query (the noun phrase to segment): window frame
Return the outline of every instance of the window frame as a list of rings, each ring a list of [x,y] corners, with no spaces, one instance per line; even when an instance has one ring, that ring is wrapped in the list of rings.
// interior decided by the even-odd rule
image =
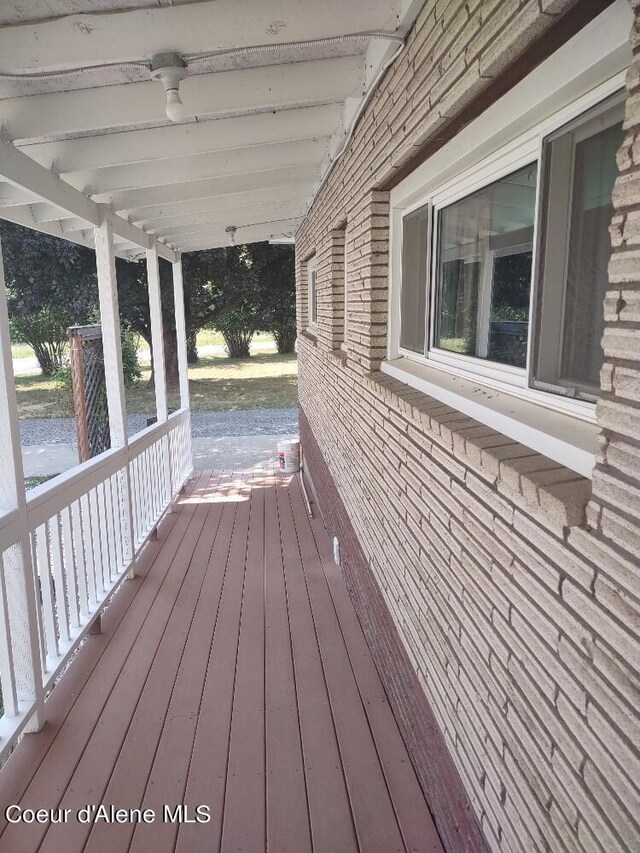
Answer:
[[[545,184],[549,168],[549,185],[554,164],[552,146],[559,140],[568,137],[564,154],[568,173],[563,187],[546,188],[540,200],[551,205],[553,198],[562,198],[564,205],[556,205],[554,212],[554,225],[546,231],[560,232],[561,238],[554,241],[559,249],[557,257],[549,264],[548,249],[541,227],[535,249],[539,262],[536,278],[532,285],[536,292],[531,309],[530,324],[536,337],[532,343],[531,360],[531,386],[545,392],[597,403],[598,395],[589,394],[587,386],[563,380],[561,375],[564,343],[573,201],[575,188],[576,145],[598,134],[598,124],[601,130],[607,129],[624,120],[624,90],[610,96],[590,110],[559,128],[543,140],[539,167],[541,186]],[[557,293],[552,293],[543,279],[555,275],[562,284]],[[535,364],[542,350],[548,351],[544,369]],[[602,119],[610,113],[619,114],[602,126]],[[543,204],[540,214],[540,222],[546,221],[547,213]],[[541,378],[537,372],[553,373],[555,378]],[[578,395],[571,393],[572,388]]]
[[[481,376],[519,388],[527,388],[526,369],[490,361],[481,357],[452,352],[435,346],[437,301],[438,297],[437,278],[439,228],[438,215],[441,210],[469,196],[526,167],[535,165],[535,161],[531,161],[529,151],[524,151],[513,157],[506,155],[501,163],[487,164],[488,169],[469,170],[478,172],[469,176],[460,187],[457,177],[435,192],[430,199],[432,220],[429,247],[427,253],[427,331],[425,339],[425,359],[443,367]],[[536,181],[536,194],[532,243],[532,248],[536,246],[539,207],[540,175],[538,170]],[[535,273],[535,250],[532,258],[531,287],[529,306],[529,318],[533,302],[533,285]],[[478,298],[487,303],[487,287],[483,286]],[[527,363],[530,356],[530,334],[527,341]]]
[[[625,72],[619,72],[539,120],[504,144],[493,149],[486,145],[482,157],[467,156],[463,167],[446,162],[446,152],[442,150],[392,191],[391,208],[390,317],[388,359],[404,358],[466,378],[584,420],[595,423],[595,402],[562,395],[533,385],[534,340],[536,333],[536,301],[539,287],[540,233],[543,203],[543,156],[548,140],[567,126],[624,89]],[[504,365],[473,356],[450,352],[433,346],[436,317],[437,282],[436,275],[438,235],[438,211],[533,163],[537,165],[536,194],[532,243],[533,247],[526,368]],[[400,300],[402,257],[402,229],[404,216],[428,205],[432,206],[426,277],[428,290],[425,317],[425,352],[417,353],[400,346],[401,321]],[[419,171],[427,172],[426,180],[416,180]]]
[[[317,272],[317,256],[313,255],[307,260],[306,265],[307,291],[307,331],[316,334],[318,326],[318,295]]]
[[[343,316],[342,339],[339,347],[346,352],[348,349],[348,255],[347,232],[347,224],[346,222],[342,230],[344,242],[343,249]]]

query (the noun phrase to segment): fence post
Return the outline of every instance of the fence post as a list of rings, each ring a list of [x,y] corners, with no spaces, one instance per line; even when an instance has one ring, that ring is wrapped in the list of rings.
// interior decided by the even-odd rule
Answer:
[[[177,341],[177,349],[180,395],[180,408],[189,410],[190,404],[185,315],[182,259],[179,253],[177,260],[172,265],[175,321]],[[190,416],[187,421],[185,433],[185,447],[184,452],[188,460],[188,475],[193,469],[193,461]],[[184,471],[180,473],[184,476]]]
[[[83,341],[77,330],[70,330],[69,338],[73,401],[76,424],[76,430],[78,449],[78,458],[81,463],[87,461],[90,457],[90,451],[88,430],[84,376]]]
[[[102,333],[104,365],[110,431],[111,447],[128,449],[128,438],[125,394],[122,361],[120,323],[112,226],[107,208],[101,206],[101,224],[94,229],[96,260]],[[125,561],[130,564],[129,578],[135,576],[135,548],[132,503],[130,465],[127,452],[127,463],[119,479],[121,495],[124,505],[122,513]]]
[[[155,242],[153,247],[147,250],[147,270],[153,367],[157,419],[159,423],[166,422],[168,418],[167,392],[162,309],[158,254]],[[164,482],[166,489],[165,500],[168,505],[172,497],[172,481],[169,448],[169,437],[165,436],[161,440],[164,475]]]
[[[13,683],[12,696],[7,703],[6,712],[17,711],[16,703],[24,702],[35,706],[35,712],[24,731],[36,731],[41,729],[45,721],[43,682],[43,664],[39,639],[35,575],[28,518],[16,393],[15,389],[2,251],[0,245],[0,409],[5,414],[0,420],[0,504],[3,511],[17,510],[16,537],[18,541],[0,556],[0,571],[4,572],[3,590],[6,594],[6,612],[8,617],[4,624],[9,637],[8,649],[14,673],[4,673]]]

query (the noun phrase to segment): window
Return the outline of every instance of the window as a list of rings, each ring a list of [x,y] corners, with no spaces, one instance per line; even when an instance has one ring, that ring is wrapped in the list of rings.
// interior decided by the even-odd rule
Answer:
[[[421,358],[454,372],[470,373],[535,395],[545,391],[593,402],[599,390],[599,372],[603,357],[600,341],[603,331],[602,303],[607,285],[607,267],[610,253],[609,226],[613,211],[611,197],[617,172],[616,153],[622,142],[623,102],[619,94],[537,138],[529,134],[526,143],[515,145],[502,161],[495,155],[441,186],[435,186],[428,199],[402,214],[398,346],[400,354]]]
[[[347,267],[348,258],[346,224],[344,228],[344,241],[343,264],[344,268],[343,273],[343,323],[342,346],[344,348],[346,347],[348,328],[348,265]]]
[[[523,368],[526,362],[536,190],[537,166],[532,164],[459,201],[440,209],[437,215],[437,230],[434,327],[433,346],[444,350]]]
[[[545,141],[543,155],[545,177],[538,302],[538,330],[535,355],[534,385],[573,397],[594,399],[599,391],[599,374],[603,356],[600,342],[604,331],[603,301],[608,285],[607,267],[611,251],[608,229],[613,215],[612,192],[617,173],[616,154],[623,141],[623,103],[617,102],[597,110],[565,127]]]
[[[316,258],[314,255],[307,263],[308,304],[308,327],[314,329],[317,327],[317,311],[318,307],[317,292],[317,265]]]

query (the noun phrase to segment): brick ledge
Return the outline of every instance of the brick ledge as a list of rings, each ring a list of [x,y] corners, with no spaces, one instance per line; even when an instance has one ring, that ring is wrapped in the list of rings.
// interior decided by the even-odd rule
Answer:
[[[586,508],[592,493],[591,480],[485,425],[432,397],[380,371],[369,373],[365,380],[370,390],[411,418],[422,428],[422,434],[478,474],[486,484],[555,532],[561,529],[586,525]]]

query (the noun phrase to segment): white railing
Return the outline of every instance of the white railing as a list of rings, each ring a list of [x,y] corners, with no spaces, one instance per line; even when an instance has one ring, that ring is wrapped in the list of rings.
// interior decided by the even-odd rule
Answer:
[[[111,450],[29,492],[27,503],[27,531],[24,537],[15,510],[0,517],[0,677],[5,714],[0,719],[0,760],[11,748],[35,712],[41,714],[47,693],[123,578],[135,571],[135,560],[192,471],[189,409],[180,409],[163,422],[154,425],[135,436],[125,448]],[[29,614],[22,603],[28,598],[18,586],[25,583],[21,550],[24,542],[30,543],[35,591],[35,614]],[[36,635],[40,650],[41,671],[33,673],[29,640]],[[24,699],[26,683],[33,696]]]

